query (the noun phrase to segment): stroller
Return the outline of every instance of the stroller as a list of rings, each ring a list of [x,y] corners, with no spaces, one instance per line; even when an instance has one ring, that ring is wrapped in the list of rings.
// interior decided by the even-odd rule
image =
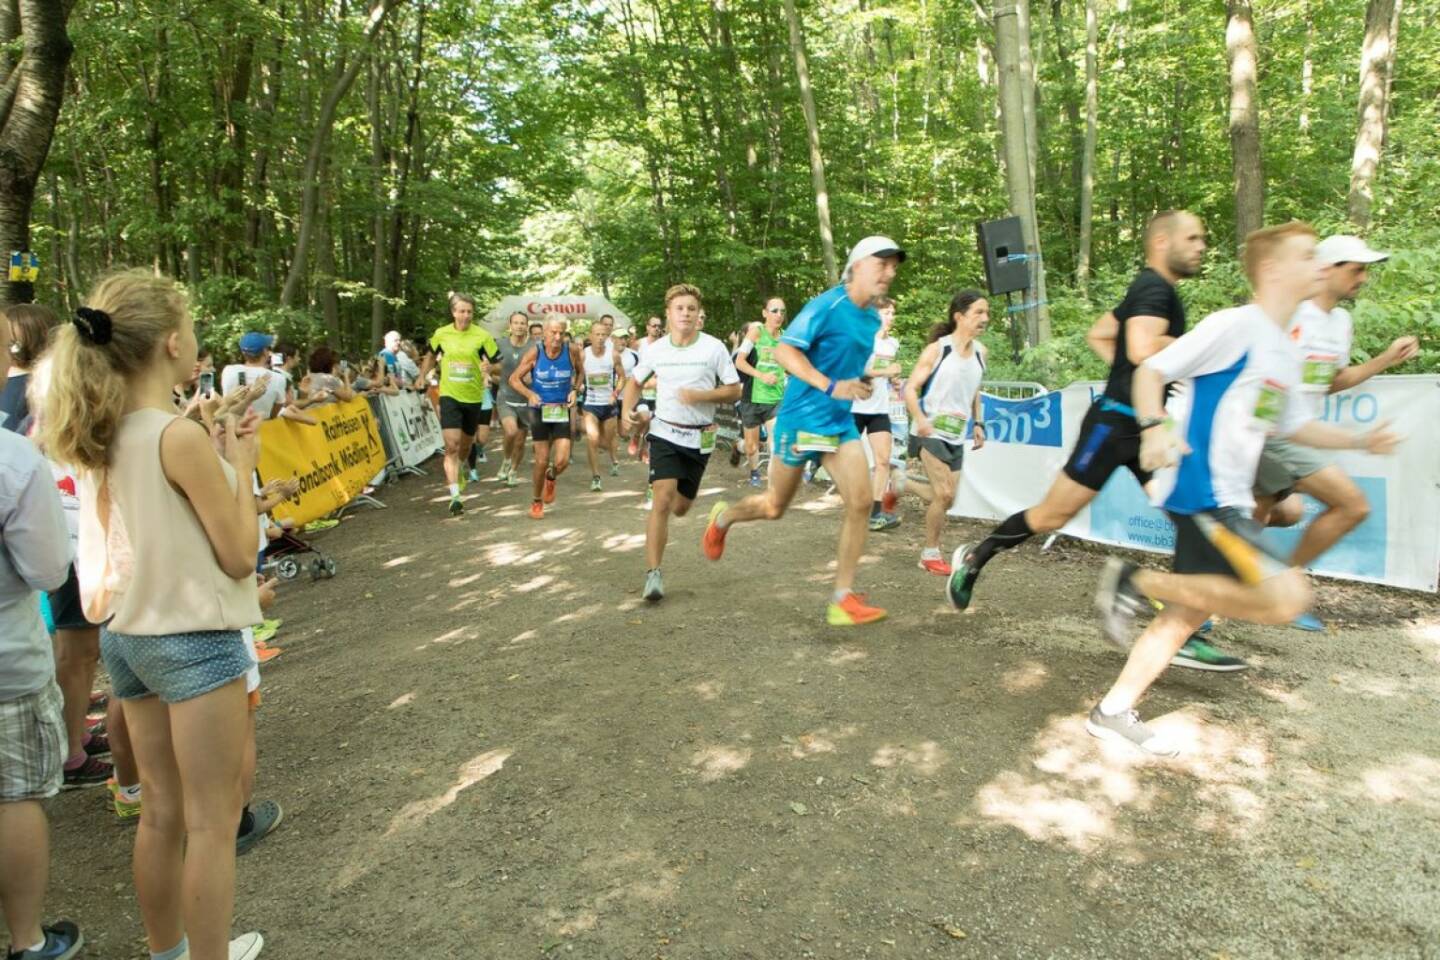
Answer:
[[[262,573],[268,574],[272,572],[283,581],[293,581],[299,576],[303,567],[308,568],[311,580],[334,578],[337,571],[337,565],[334,559],[312,545],[290,530],[282,528],[281,536],[267,544],[264,554]],[[314,554],[306,561],[301,558],[308,554]]]

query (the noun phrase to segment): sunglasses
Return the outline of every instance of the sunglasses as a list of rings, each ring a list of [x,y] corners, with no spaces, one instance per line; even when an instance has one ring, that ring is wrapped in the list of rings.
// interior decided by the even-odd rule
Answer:
[[[773,314],[784,314],[786,309],[782,308],[767,308],[766,312]]]

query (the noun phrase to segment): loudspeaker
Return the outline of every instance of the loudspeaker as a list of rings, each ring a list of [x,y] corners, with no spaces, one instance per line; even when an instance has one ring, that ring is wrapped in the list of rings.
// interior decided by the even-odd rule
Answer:
[[[1030,273],[1020,217],[1011,217],[1006,219],[976,222],[980,251],[984,263],[988,290],[993,295],[1026,290],[1030,285]]]

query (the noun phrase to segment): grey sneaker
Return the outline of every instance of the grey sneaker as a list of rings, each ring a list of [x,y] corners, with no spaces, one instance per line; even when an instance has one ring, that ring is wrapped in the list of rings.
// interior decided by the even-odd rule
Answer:
[[[1102,571],[1095,596],[1095,603],[1101,618],[1102,634],[1113,646],[1122,651],[1128,651],[1133,643],[1134,635],[1133,625],[1138,612],[1148,607],[1148,600],[1133,585],[1130,578],[1138,569],[1138,565],[1113,557],[1109,557]]]
[[[602,484],[601,477],[597,475],[593,475],[591,481],[590,488],[591,492],[598,492],[602,491]]]
[[[656,568],[647,572],[642,597],[646,600],[653,603],[663,599],[664,593],[663,582],[660,569]]]
[[[228,953],[229,960],[253,960],[261,955],[264,944],[263,936],[257,932],[250,932],[239,936],[230,941]]]
[[[283,809],[277,801],[265,800],[254,805],[251,809],[251,826],[249,830],[237,836],[236,856],[245,855],[262,839],[279,826],[283,818]]]
[[[1130,710],[1114,716],[1103,714],[1098,705],[1090,712],[1085,724],[1087,732],[1099,739],[1120,743],[1128,743],[1150,755],[1173,758],[1179,750],[1163,738],[1152,731],[1140,720],[1136,711]]]

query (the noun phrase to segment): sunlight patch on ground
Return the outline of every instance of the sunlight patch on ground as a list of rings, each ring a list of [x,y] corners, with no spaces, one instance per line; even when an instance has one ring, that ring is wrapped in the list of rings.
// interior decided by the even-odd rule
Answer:
[[[486,574],[482,571],[468,576],[456,578],[449,581],[447,586],[453,589],[465,586],[475,582],[483,577]]]
[[[530,629],[520,633],[513,637],[505,643],[504,647],[508,649],[519,645],[535,637],[538,632],[534,629]]]
[[[395,558],[383,564],[383,568],[388,569],[400,566],[414,561],[415,557],[411,555]]]
[[[946,761],[945,752],[934,741],[925,741],[914,746],[902,744],[884,746],[876,750],[870,761],[871,765],[884,769],[894,768],[903,766],[912,768],[923,776],[933,776]]]
[[[387,709],[394,710],[412,703],[416,697],[416,692],[412,691],[398,697],[388,705]]]
[[[1248,681],[1248,686],[1270,701],[1280,704],[1293,712],[1308,712],[1314,709],[1314,705],[1296,690],[1290,690],[1283,687],[1273,680],[1250,677]]]
[[[803,503],[791,505],[790,510],[799,510],[810,513],[822,513],[837,510],[842,504],[841,500],[836,494],[817,498]]]
[[[814,755],[834,753],[837,749],[837,742],[854,736],[858,731],[858,727],[852,724],[833,730],[823,728],[801,735],[797,738],[782,737],[782,742],[788,746],[790,756],[795,759],[805,759]]]
[[[703,782],[715,782],[744,768],[748,763],[752,755],[751,749],[737,749],[733,747],[716,745],[704,748],[693,755],[691,761],[691,767],[697,769]]]
[[[1043,687],[1049,676],[1049,671],[1043,664],[1034,660],[1026,660],[1003,673],[1000,678],[1000,686],[1009,694],[1019,694],[1028,693]]]
[[[516,593],[527,593],[532,592],[553,583],[556,579],[554,576],[542,574],[535,577],[528,581],[513,588]]]
[[[467,639],[473,638],[473,634],[468,634],[468,627],[458,627],[443,634],[415,648],[418,651],[423,651],[433,645],[445,645],[463,642]]]
[[[552,542],[561,540],[576,532],[575,528],[566,528],[562,527],[542,531],[538,534],[537,539],[548,542]]]
[[[833,651],[826,657],[826,661],[829,665],[836,666],[843,664],[856,662],[868,658],[868,652],[852,648],[840,647]]]
[[[593,615],[599,612],[603,609],[603,604],[598,603],[594,603],[572,611],[554,619],[553,623],[562,623],[576,620]]]
[[[697,693],[702,700],[709,701],[717,700],[723,693],[725,688],[725,683],[718,681],[705,681],[695,685],[692,689]]]
[[[646,537],[644,533],[635,534],[613,534],[602,541],[602,548],[608,552],[630,552],[644,547]]]
[[[513,753],[507,749],[497,749],[480,754],[461,766],[455,783],[444,792],[434,797],[409,803],[393,818],[385,833],[387,837],[416,826],[435,813],[453,804],[463,791],[498,772]]]
[[[1433,758],[1416,754],[1368,769],[1360,777],[1367,798],[1379,803],[1411,802],[1432,809],[1440,809],[1440,762]]]
[[[1440,621],[1427,620],[1415,623],[1406,628],[1406,635],[1412,642],[1430,654],[1431,659],[1436,663],[1440,663]]]

